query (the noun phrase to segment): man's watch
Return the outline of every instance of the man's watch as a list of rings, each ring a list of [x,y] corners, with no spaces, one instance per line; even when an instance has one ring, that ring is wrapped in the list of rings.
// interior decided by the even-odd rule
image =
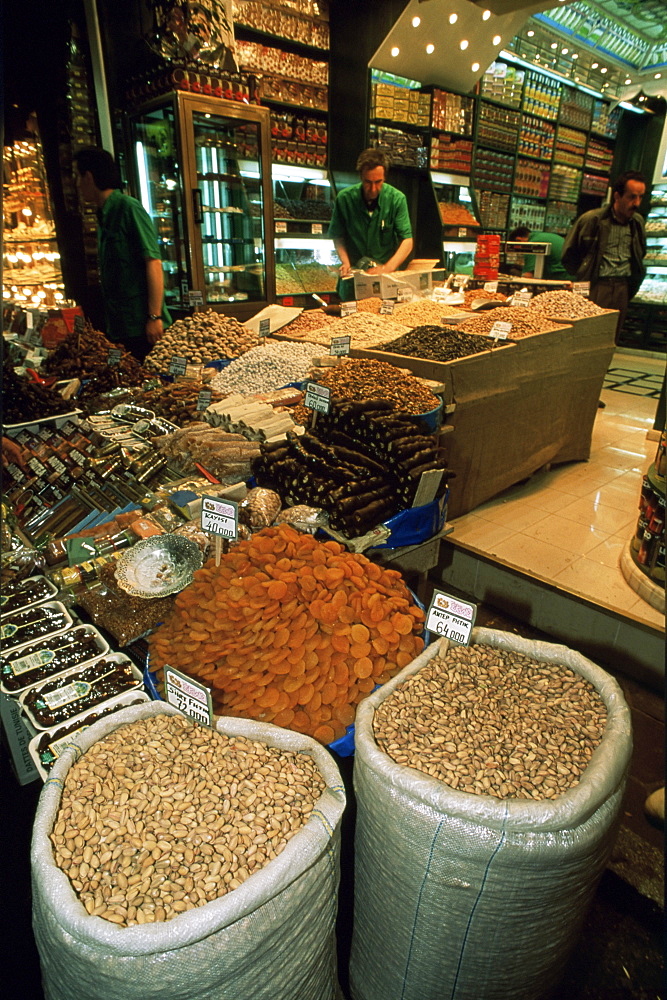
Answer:
[[[152,321],[157,320],[161,320],[163,315],[159,314],[149,314],[147,318]]]

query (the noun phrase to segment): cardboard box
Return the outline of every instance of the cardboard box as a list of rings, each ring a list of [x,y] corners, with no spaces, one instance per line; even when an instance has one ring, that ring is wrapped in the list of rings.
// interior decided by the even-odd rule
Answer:
[[[432,271],[400,271],[389,274],[374,275],[368,274],[354,275],[355,298],[360,299],[375,297],[397,299],[399,290],[408,287],[417,292],[429,292],[432,286]]]

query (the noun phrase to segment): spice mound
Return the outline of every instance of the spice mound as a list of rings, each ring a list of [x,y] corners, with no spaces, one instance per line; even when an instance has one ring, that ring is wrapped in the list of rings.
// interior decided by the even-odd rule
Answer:
[[[97,742],[68,770],[59,810],[51,837],[56,863],[68,877],[86,911],[123,927],[164,921],[227,894],[280,854],[289,839],[306,823],[326,784],[311,757],[304,753],[277,749],[239,736],[229,737],[181,716],[159,715],[123,725]]]
[[[178,595],[172,617],[150,637],[152,669],[169,664],[211,687],[214,709],[217,714],[248,717],[305,733],[326,745],[342,736],[355,717],[355,705],[379,683],[384,683],[422,650],[423,612],[414,605],[398,571],[383,569],[362,555],[349,552],[334,540],[322,542],[285,524],[261,530],[222,556],[218,567],[213,559],[195,573],[193,583]]]
[[[606,707],[590,682],[563,665],[540,662],[522,654],[482,645],[450,648],[444,657],[435,657],[402,684],[379,707],[374,718],[374,732],[378,745],[397,763],[417,769],[460,791],[499,798],[554,799],[576,785],[601,739],[606,721]]]

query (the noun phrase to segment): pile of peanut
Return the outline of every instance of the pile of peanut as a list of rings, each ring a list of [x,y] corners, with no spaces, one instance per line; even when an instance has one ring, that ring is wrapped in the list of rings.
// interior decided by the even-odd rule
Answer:
[[[184,357],[191,363],[203,363],[213,360],[237,357],[257,344],[258,337],[234,318],[208,309],[176,321],[168,328],[163,336],[148,354],[145,360],[145,366],[153,371],[167,372],[172,356]]]
[[[228,737],[179,715],[162,714],[123,725],[90,747],[68,772],[51,840],[56,864],[65,872],[88,914],[98,916],[121,926],[164,921],[227,894],[280,854],[289,839],[306,823],[326,784],[310,755],[283,750],[241,737]]]
[[[374,718],[374,733],[378,744],[395,762],[419,770],[460,791],[499,798],[554,799],[577,784],[604,732],[607,710],[591,683],[565,666],[540,662],[518,653],[481,645],[451,647],[443,657],[434,657],[426,666],[406,680],[379,707]]]
[[[607,311],[584,296],[577,293],[565,290],[556,290],[542,293],[534,297],[530,303],[530,308],[542,316],[563,321],[579,319],[601,314]]]
[[[522,306],[511,306],[494,309],[474,315],[457,326],[457,329],[470,334],[489,334],[494,323],[498,321],[511,324],[512,328],[508,339],[518,339],[535,334],[545,333],[558,328],[558,323],[544,317],[535,309]]]

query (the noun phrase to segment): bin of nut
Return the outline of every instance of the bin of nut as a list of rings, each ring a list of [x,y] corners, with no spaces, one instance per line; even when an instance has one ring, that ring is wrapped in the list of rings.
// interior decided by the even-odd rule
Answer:
[[[358,1000],[401,994],[407,1000],[454,993],[463,1000],[534,1000],[548,993],[558,980],[612,849],[632,747],[630,715],[619,686],[613,678],[574,650],[487,629],[474,629],[469,647],[438,641],[359,707],[356,725],[355,788],[358,808],[355,838],[355,902],[350,988]],[[417,910],[421,929],[419,949],[410,948]]]
[[[77,736],[78,747],[65,748],[44,788],[36,816],[31,858],[34,891],[33,920],[46,991],[50,996],[116,1000],[192,1000],[226,994],[292,1000],[318,1000],[333,995],[339,821],[346,802],[339,773],[329,754],[307,737],[244,720],[220,719],[213,730],[188,718],[169,705],[152,703],[119,710]]]

